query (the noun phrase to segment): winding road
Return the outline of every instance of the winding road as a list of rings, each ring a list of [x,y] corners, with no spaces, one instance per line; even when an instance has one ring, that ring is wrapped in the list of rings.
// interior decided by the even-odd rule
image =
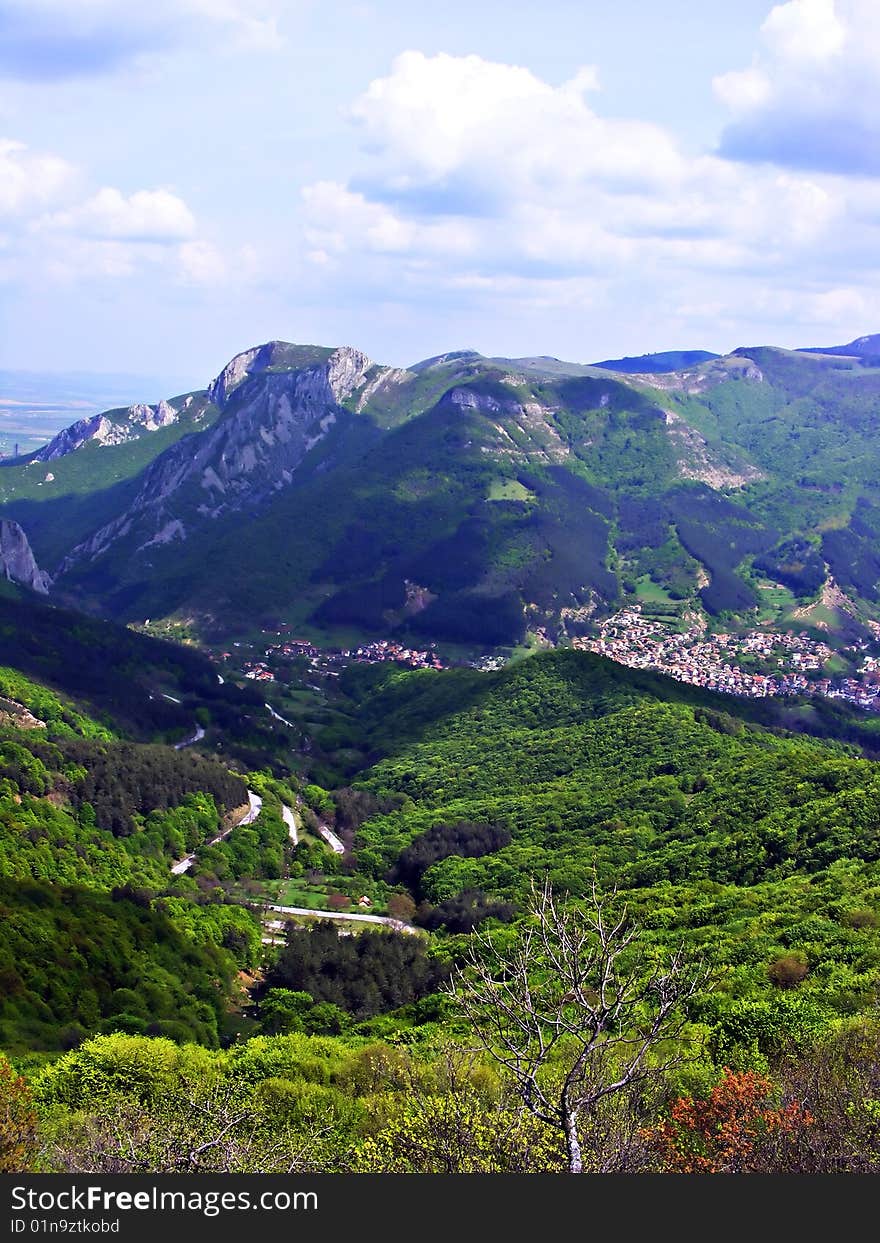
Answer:
[[[291,722],[282,716],[268,703],[264,703],[264,705],[268,710],[272,717],[290,728],[294,729],[297,728],[295,724]]]
[[[248,808],[240,818],[227,829],[210,840],[201,847],[214,845],[226,838],[235,828],[253,823],[257,818],[262,808],[263,799],[252,791],[248,789]],[[194,852],[177,861],[171,866],[172,875],[180,875],[188,871],[195,861],[198,852]]]
[[[319,824],[317,830],[321,837],[330,847],[333,852],[337,854],[345,854],[345,846],[338,836],[325,824]]]
[[[347,918],[362,922],[389,925],[400,931],[415,932],[412,928],[388,917],[356,913],[344,916],[337,912],[325,911],[312,911],[307,908],[271,907],[270,909],[296,914],[313,914],[328,918]],[[262,809],[262,798],[248,789],[248,809],[233,825],[203,845],[211,846],[225,839],[235,828],[253,823]],[[345,846],[338,836],[325,824],[320,824],[317,831],[335,854],[345,854]],[[288,831],[290,840],[294,846],[299,843],[298,828],[295,814],[289,806],[282,804],[281,814]],[[184,875],[193,865],[198,855],[196,851],[173,863],[170,870],[173,875]],[[196,744],[205,737],[205,729],[197,724],[192,735],[174,745],[174,750],[181,750]],[[292,728],[296,727],[276,712],[267,702],[266,707],[274,718]]]
[[[200,726],[196,726],[194,733],[186,739],[174,744],[174,749],[178,751],[194,745],[200,741],[205,737],[205,730]]]

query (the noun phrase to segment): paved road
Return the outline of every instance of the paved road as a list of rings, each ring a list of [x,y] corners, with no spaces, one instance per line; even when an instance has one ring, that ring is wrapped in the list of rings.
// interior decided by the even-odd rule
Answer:
[[[298,844],[298,829],[294,813],[291,808],[282,803],[282,816],[284,821],[288,828],[290,839],[294,846]]]
[[[193,734],[184,740],[174,744],[174,750],[181,750],[193,745],[202,740],[205,736],[205,730],[201,726],[197,726]]]
[[[276,712],[272,706],[268,703],[264,703],[264,705],[268,710],[272,717],[282,723],[291,728],[297,728],[294,724]]]
[[[209,846],[216,844],[224,839],[237,827],[253,823],[259,814],[262,807],[262,798],[248,789],[248,809],[233,825],[205,844]],[[180,875],[188,871],[195,861],[198,852],[195,852],[174,863],[171,868],[172,875]]]
[[[245,825],[253,823],[257,818],[262,808],[263,802],[262,798],[250,790],[248,790],[249,809],[238,823],[238,825]],[[231,831],[231,829],[222,834],[225,836]]]
[[[351,921],[388,926],[395,930],[409,934],[417,934],[419,930],[401,921],[389,917],[356,912],[342,912],[269,904],[267,909],[282,913],[309,916],[325,919]]]
[[[338,836],[325,824],[320,824],[317,831],[334,853],[341,854],[345,854],[345,846]]]

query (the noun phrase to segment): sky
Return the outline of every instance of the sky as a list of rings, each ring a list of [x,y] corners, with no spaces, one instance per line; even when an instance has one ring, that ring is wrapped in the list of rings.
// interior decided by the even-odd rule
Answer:
[[[269,339],[359,347],[379,362],[401,365],[456,348],[507,356],[547,354],[580,362],[659,350],[838,344],[880,329],[880,10],[877,0],[613,0],[446,0],[441,4],[378,0],[0,0],[0,368],[177,374],[203,385],[235,352]]]

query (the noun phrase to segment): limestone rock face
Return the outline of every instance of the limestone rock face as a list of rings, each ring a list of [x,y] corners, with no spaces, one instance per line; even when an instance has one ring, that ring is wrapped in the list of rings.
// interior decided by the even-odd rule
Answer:
[[[42,595],[47,595],[52,582],[50,575],[39,569],[25,533],[21,526],[16,522],[3,519],[0,523],[0,568],[7,579],[25,586]]]
[[[365,385],[375,366],[365,354],[351,347],[322,351],[273,342],[237,354],[210,385],[206,395],[222,412],[216,423],[196,438],[185,438],[161,454],[146,471],[140,490],[129,508],[75,549],[62,567],[98,556],[114,542],[133,531],[140,549],[185,538],[194,524],[254,505],[288,484],[306,453],[322,440],[343,412],[342,403]]]
[[[112,419],[105,413],[82,419],[62,430],[33,456],[35,460],[47,462],[65,456],[91,442],[106,445],[120,444],[137,438],[143,434],[153,432],[178,421],[180,411],[167,401],[162,400],[155,405],[134,404]],[[186,407],[191,399],[187,398],[182,408]]]

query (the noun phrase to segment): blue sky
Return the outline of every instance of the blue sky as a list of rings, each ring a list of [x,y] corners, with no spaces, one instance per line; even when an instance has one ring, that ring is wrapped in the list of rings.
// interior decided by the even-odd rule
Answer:
[[[707,0],[546,0],[542,5],[476,0],[424,5],[387,0],[151,0],[0,0],[0,367],[180,373],[202,383],[239,349],[269,338],[359,346],[379,360],[400,365],[448,349],[470,347],[492,354],[551,354],[580,361],[658,349],[837,343],[880,328],[880,7],[875,0],[741,0],[735,5]]]

